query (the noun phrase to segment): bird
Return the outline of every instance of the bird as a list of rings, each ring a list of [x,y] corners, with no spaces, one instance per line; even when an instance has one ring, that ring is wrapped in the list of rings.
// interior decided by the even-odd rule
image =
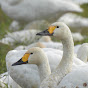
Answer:
[[[87,61],[88,63],[88,43],[83,43],[79,48],[77,52],[77,57],[81,60],[86,63]]]
[[[24,1],[26,0],[7,0],[9,1],[4,0],[0,2],[1,8],[9,17],[21,23],[28,23],[33,21],[38,20],[46,19],[58,16],[59,17],[65,13],[70,12],[80,12],[84,11],[80,8],[80,6],[72,2],[63,1],[59,0],[53,0],[55,1],[51,0],[39,0],[41,1],[37,0],[36,1],[34,0],[31,1],[29,0]]]
[[[15,43],[19,43],[28,44],[29,42],[29,44],[35,41],[36,40],[38,40],[38,37],[36,37],[36,33],[40,30],[31,29],[33,30],[24,30],[13,32],[12,33],[8,32],[5,36],[5,38],[2,38],[0,41],[1,42],[5,44],[15,45]],[[26,35],[25,36],[25,34],[26,34]]]
[[[36,85],[36,88],[38,87],[39,88],[40,83],[40,79],[39,75],[38,68],[35,64],[26,64],[14,66],[11,66],[11,65],[19,60],[21,59],[19,58],[22,58],[28,50],[11,50],[11,52],[10,50],[6,56],[6,62],[7,70],[12,79],[17,83],[23,88],[27,87],[28,85],[28,88],[29,88],[30,85],[28,84],[31,83],[31,85]],[[63,52],[60,50],[49,48],[44,48],[42,49],[47,56],[48,58],[51,71],[52,73],[56,67],[57,67],[61,60]],[[76,58],[74,60],[73,68],[79,65],[84,65],[85,63],[80,60]],[[39,54],[40,56],[40,53]],[[37,59],[37,56],[36,57]],[[33,77],[35,78],[32,78]],[[31,80],[32,79],[34,80]]]
[[[7,88],[7,86],[10,88],[10,87],[15,88],[22,88],[10,77],[12,76],[8,75],[8,72],[7,72],[0,74],[0,87],[3,88]]]
[[[85,4],[87,4],[88,2],[88,0],[80,0],[82,1],[78,0],[68,0],[66,1],[71,1],[80,5]]]
[[[39,73],[40,75],[41,71],[40,69],[40,73],[38,68],[39,66],[39,64],[35,65],[36,63],[34,64],[26,64],[14,66],[11,65],[13,64],[19,60],[20,62],[20,58],[25,57],[27,56],[25,56],[28,51],[35,51],[34,54],[30,53],[33,54],[31,55],[30,55],[28,60],[31,59],[29,58],[34,59],[34,58],[35,57],[35,61],[36,59],[40,59],[36,57],[40,57],[42,61],[43,60],[44,61],[43,58],[47,59],[47,55],[46,57],[47,54],[42,53],[44,52],[42,49],[38,48],[31,48],[33,49],[25,50],[15,50],[9,51],[7,55],[6,56],[6,61],[7,69],[9,74],[15,82],[19,84],[22,88],[32,88],[36,87],[34,88],[39,88],[39,87],[41,80],[40,82],[40,77]],[[53,69],[52,70],[56,67],[56,64],[58,64],[59,60],[56,58],[57,59],[53,58],[48,59],[52,61],[50,62],[49,60],[49,64],[52,64],[49,66]],[[54,54],[50,56],[53,57],[53,55],[59,57],[60,57],[60,56],[53,53]],[[43,71],[42,70],[43,75],[42,73],[41,76],[45,75],[48,74],[48,73],[47,73],[45,74],[45,72],[43,74]],[[47,50],[46,50],[48,54],[48,51],[50,55],[50,52]],[[43,65],[45,66],[44,64],[46,63],[48,62],[44,62],[44,63]],[[48,70],[47,70],[48,68],[46,68],[46,71],[48,72]],[[32,55],[35,56],[33,57],[31,57]],[[43,76],[41,79],[42,80],[43,80]],[[39,68],[41,69],[43,70],[43,68]],[[39,61],[39,60],[37,61],[38,63]],[[32,61],[28,62],[30,63]],[[44,56],[41,55],[43,54]],[[53,64],[52,62],[53,60]],[[40,64],[42,65],[42,63]],[[37,52],[39,53],[36,53]],[[50,71],[49,72],[50,74]]]
[[[83,17],[75,14],[73,13],[67,13],[65,14],[58,19],[57,21],[66,23],[70,28],[79,32],[81,30],[85,27],[86,28],[88,28],[88,18]]]
[[[80,84],[84,82],[85,83],[85,80],[87,80],[87,83],[88,83],[88,79],[85,77],[88,76],[86,74],[88,74],[88,71],[85,71],[85,68],[86,68],[86,70],[87,70],[88,67],[88,65],[84,65],[77,67],[77,69],[75,69],[75,73],[72,71],[72,63],[74,62],[72,61],[74,56],[74,42],[73,41],[72,35],[71,32],[68,26],[64,23],[63,22],[55,22],[53,23],[48,27],[48,29],[44,30],[44,31],[40,32],[35,35],[39,35],[39,36],[53,36],[56,37],[57,39],[60,39],[62,41],[62,44],[63,44],[63,56],[61,62],[58,65],[54,71],[54,72],[52,72],[51,74],[42,81],[41,85],[40,85],[40,88],[56,88],[57,87],[57,88],[64,88],[64,87],[67,87],[67,88],[72,88],[72,86],[69,85],[71,83],[71,80],[73,80],[73,79],[75,80],[75,84],[71,84],[73,85],[76,86],[76,83],[78,84],[79,83],[79,85],[77,85],[77,86],[81,86],[82,84]],[[64,81],[65,76],[67,76],[68,75],[68,80],[70,77],[73,77],[73,78],[70,80],[70,83],[69,83],[69,81],[67,81],[67,83]],[[59,86],[63,79],[64,85],[61,85],[60,87]],[[79,77],[81,77],[83,75],[84,77],[83,79],[79,80]],[[80,76],[78,77],[77,76],[75,76],[76,74],[78,72],[78,74],[80,74]],[[70,75],[70,73],[74,74],[74,76]],[[80,71],[77,70],[80,68]],[[70,87],[67,87],[68,84]],[[83,75],[83,72],[85,75]],[[84,80],[81,82],[81,80]],[[83,86],[81,88],[83,88]],[[75,88],[75,87],[73,87],[73,88]],[[81,72],[82,72],[82,75]],[[86,67],[84,68],[84,67]],[[75,76],[75,78],[74,77]],[[87,84],[86,84],[87,85]]]

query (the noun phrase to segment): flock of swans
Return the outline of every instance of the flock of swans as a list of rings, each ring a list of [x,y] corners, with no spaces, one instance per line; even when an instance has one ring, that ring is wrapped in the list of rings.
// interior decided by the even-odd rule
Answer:
[[[31,3],[30,0],[0,0],[0,6],[3,11],[11,18],[15,20],[13,22],[11,27],[16,30],[20,28],[21,24],[27,23],[27,26],[24,28],[29,28],[29,25],[31,29],[31,24],[28,23],[35,21],[35,20],[39,20],[47,19],[51,21],[53,17],[55,20],[58,18],[60,19],[57,21],[61,21],[63,22],[56,22],[52,24],[49,26],[47,30],[41,32],[33,29],[34,30],[23,30],[18,32],[8,33],[0,42],[7,44],[13,45],[15,42],[15,40],[18,44],[20,42],[25,44],[30,42],[31,44],[27,46],[23,46],[23,45],[17,47],[13,50],[8,52],[6,56],[6,60],[7,72],[1,75],[0,84],[1,86],[5,87],[5,83],[8,84],[8,87],[17,88],[88,88],[88,62],[87,64],[88,58],[88,43],[84,43],[84,44],[77,46],[74,47],[74,41],[73,43],[74,37],[76,37],[77,35],[78,40],[83,40],[84,37],[77,33],[75,34],[72,33],[67,25],[68,25],[73,28],[77,27],[77,29],[81,27],[88,27],[88,19],[87,19],[67,12],[80,12],[84,11],[78,6],[83,3],[88,3],[88,0],[80,0],[82,1],[76,0],[68,0],[69,2],[65,0],[37,0],[31,0]],[[49,36],[54,36],[57,40],[61,40],[61,42],[53,42]],[[25,34],[27,35],[25,37],[24,33]],[[79,39],[78,35],[79,36],[81,37]],[[70,17],[69,21],[68,17]],[[42,36],[41,38],[38,36]],[[64,13],[68,13],[69,14],[66,14]],[[73,20],[76,19],[75,21]],[[38,22],[41,23],[40,21]]]
[[[9,76],[10,74],[10,78],[9,81],[11,78],[12,82],[10,85],[14,86],[12,85],[14,84],[16,88],[53,88],[87,88],[88,86],[88,66],[86,62],[87,62],[88,56],[88,43],[83,44],[82,47],[80,47],[78,51],[77,50],[78,55],[77,57],[75,56],[74,51],[74,44],[71,32],[67,25],[62,22],[56,22],[52,24],[51,24],[47,30],[37,33],[37,35],[44,36],[53,36],[59,40],[61,40],[63,45],[63,50],[57,49],[48,48],[40,47],[42,48],[36,47],[34,47],[35,45],[32,46],[32,48],[30,48],[27,50],[15,50],[9,51],[7,55],[6,56],[6,63]],[[80,57],[82,57],[82,53],[81,55],[80,52],[83,53],[85,53],[86,57],[81,58]],[[41,42],[44,39],[40,39]],[[50,38],[49,41],[51,41]],[[85,49],[83,48],[84,46],[85,48]]]
[[[80,12],[84,11],[80,8],[80,6],[74,3],[69,1],[70,2],[68,2],[64,0],[63,1],[61,0],[53,0],[55,1],[51,0],[41,0],[43,1],[39,0],[34,1],[36,0],[29,1],[31,0],[25,0],[27,1],[23,0],[4,0],[0,2],[0,5],[3,11],[11,18],[15,20],[20,22],[21,23],[27,22],[27,23],[32,21],[42,19],[46,19],[50,17],[50,18],[58,16],[59,17],[64,14],[68,12]],[[59,2],[59,6],[58,4]]]

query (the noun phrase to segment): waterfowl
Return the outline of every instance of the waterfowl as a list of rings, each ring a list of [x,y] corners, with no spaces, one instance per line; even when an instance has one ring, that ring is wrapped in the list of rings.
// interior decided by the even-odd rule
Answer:
[[[37,47],[33,48],[32,48],[27,51],[27,50],[20,51],[14,50],[9,52],[6,57],[7,67],[9,73],[12,78],[23,88],[32,88],[36,87],[34,88],[39,88],[40,83],[45,77],[51,73],[51,71],[49,65],[48,59],[46,55],[43,50]],[[18,59],[20,57],[22,57],[22,59],[21,59],[18,61]],[[25,65],[20,65],[20,64],[24,64]],[[18,65],[16,66],[15,67],[14,65]],[[17,64],[17,61],[19,62]],[[13,65],[13,66],[12,67],[11,64]],[[24,52],[24,56],[23,54]],[[7,59],[8,58],[10,59]],[[27,64],[28,63],[30,64]],[[34,65],[35,64],[37,65]]]
[[[71,85],[76,86],[76,83],[78,84],[77,86],[81,86],[84,81],[84,84],[86,79],[87,82],[85,83],[88,83],[88,79],[86,77],[87,75],[85,74],[88,74],[88,71],[85,72],[85,68],[84,67],[88,68],[88,67],[87,65],[83,65],[83,67],[79,67],[81,68],[79,72],[78,69],[80,68],[77,68],[74,73],[73,71],[71,72],[72,68],[72,63],[74,62],[72,62],[74,54],[74,44],[71,32],[68,26],[62,22],[56,22],[52,24],[51,24],[48,29],[42,32],[38,33],[37,34],[37,35],[44,36],[52,36],[56,37],[56,38],[61,40],[63,45],[63,56],[61,61],[54,71],[55,72],[52,72],[49,76],[44,79],[40,86],[40,88],[57,88],[55,87],[60,88],[65,87],[70,88],[73,86],[70,86],[69,84],[71,83],[71,80],[75,79],[73,80],[75,80],[75,84],[73,84]],[[70,77],[74,77],[73,76],[69,74],[72,73],[75,77],[76,78],[72,78],[70,81],[70,83],[69,82],[69,81],[66,82],[68,83],[65,83],[64,78],[67,74],[68,76],[68,80]],[[83,75],[84,78],[80,80],[79,81],[79,77],[76,76],[76,72],[78,72],[80,75],[80,77]],[[62,81],[63,80],[64,85],[62,85],[59,87],[59,86]],[[67,87],[67,85],[68,85],[71,87]],[[82,82],[80,81],[83,80]],[[74,87],[72,88],[76,88]],[[83,88],[82,86],[81,88]],[[82,74],[81,73],[82,71]]]
[[[73,13],[67,13],[65,14],[58,19],[59,22],[64,22],[66,24],[72,29],[79,32],[81,30],[84,28],[88,28],[88,18],[82,17]],[[82,1],[83,1],[84,0],[82,0]],[[80,1],[79,0],[79,2],[80,2]]]
[[[27,23],[31,22],[35,20],[45,19],[49,18],[53,16],[54,18],[57,14],[58,16],[59,17],[65,13],[70,12],[82,12],[82,10],[77,4],[70,2],[68,2],[60,0],[39,0],[41,1],[37,0],[36,1],[34,0],[31,1],[29,0],[24,1],[26,0],[4,0],[0,2],[1,9],[11,18],[22,23],[27,22]],[[58,13],[59,11],[59,15]]]
[[[79,60],[81,60],[86,63],[87,61],[88,63],[88,43],[83,43],[79,48],[77,52],[77,57],[81,59]]]
[[[10,87],[15,88],[22,88],[10,77],[12,76],[8,75],[8,72],[4,72],[6,73],[0,74],[0,87],[3,88],[7,88],[7,86],[10,88]]]
[[[22,58],[28,50],[12,50],[11,52],[10,50],[6,56],[6,61],[7,69],[9,74],[13,79],[15,81],[22,87],[24,87],[22,88],[28,87],[32,85],[37,85],[35,86],[39,88],[39,86],[41,82],[40,83],[40,78],[39,73],[38,66],[37,66],[34,64],[26,64],[14,66],[11,66],[11,65],[19,60],[21,59],[19,58]],[[62,57],[63,52],[60,50],[58,50],[50,48],[43,48],[42,50],[44,51],[48,58],[50,67],[52,72],[53,72],[56,67],[60,62]],[[78,59],[74,59],[74,62],[73,67],[74,69],[74,63],[75,65],[75,66],[84,64],[83,62]],[[28,84],[31,83],[31,85]],[[43,59],[42,56],[41,58]],[[39,54],[40,56],[40,53]],[[37,56],[36,57],[37,59]],[[35,78],[32,78],[33,77]]]

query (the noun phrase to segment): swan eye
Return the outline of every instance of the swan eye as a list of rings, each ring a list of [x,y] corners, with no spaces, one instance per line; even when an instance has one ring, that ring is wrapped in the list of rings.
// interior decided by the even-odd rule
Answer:
[[[29,53],[32,54],[34,53]]]
[[[59,28],[59,26],[56,27]]]

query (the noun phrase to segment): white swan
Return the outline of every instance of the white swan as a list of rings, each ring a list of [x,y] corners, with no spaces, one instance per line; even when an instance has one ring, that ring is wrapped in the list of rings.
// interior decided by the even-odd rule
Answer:
[[[18,66],[16,66],[12,67],[11,65],[19,60],[27,51],[28,50],[12,50],[11,52],[10,50],[6,56],[6,59],[7,69],[12,78],[22,87],[24,88],[28,86],[30,82],[32,86],[33,85],[36,85],[38,88],[40,84],[40,81],[38,69],[36,65],[32,65],[30,64],[29,66],[29,64]],[[51,71],[55,71],[54,70],[59,63],[60,63],[62,56],[63,52],[60,50],[53,49],[49,48],[45,48],[43,49],[45,53],[48,57],[49,62],[51,70]],[[73,61],[74,61],[73,67],[73,69],[75,64],[75,67],[79,65],[86,64],[84,63],[78,59],[75,58]],[[35,80],[30,80],[33,79]],[[26,82],[27,81],[29,82]]]
[[[71,2],[69,2],[58,0],[35,0],[37,1],[33,0],[32,1],[28,0],[24,1],[26,0],[14,0],[16,1],[12,0],[3,0],[2,2],[1,0],[1,4],[0,2],[2,10],[10,17],[15,20],[22,22],[30,22],[36,20],[48,18],[51,16],[56,16],[58,14],[59,17],[65,13],[70,12],[82,12],[82,9],[77,5]]]
[[[72,1],[72,2],[82,5],[80,4],[84,4],[88,3],[88,0],[65,0],[68,1]]]
[[[29,64],[31,65],[28,64],[19,66],[11,66],[11,65],[20,59],[25,53],[26,52],[28,51],[26,50],[22,50],[18,51],[16,50],[12,50],[14,51],[10,51],[7,55],[6,58],[6,62],[8,71],[11,76],[22,88],[26,88],[35,87],[36,85],[36,88],[39,88],[40,82],[40,78],[38,69],[36,65]],[[54,54],[54,52],[51,53],[52,54],[54,55],[50,55],[51,57],[49,60],[51,61],[48,63],[52,64],[50,65],[53,71],[53,68],[54,70],[57,64],[58,64],[59,60],[55,60],[58,58],[54,59],[56,58],[53,59],[53,56],[60,57],[59,55]],[[40,51],[40,52],[38,51],[38,56],[36,56],[37,54],[37,53],[33,54],[36,59],[39,59],[37,57],[40,57],[43,61],[43,57],[48,58],[46,56],[44,53],[45,56],[42,57],[41,54],[44,54],[42,52],[45,52],[39,49]],[[31,54],[29,57],[29,60],[31,58],[32,59],[31,55],[32,56]],[[47,49],[46,51],[48,51],[46,52],[50,54],[50,53]],[[37,49],[33,50],[36,51],[36,50]],[[46,75],[45,72],[44,75]],[[52,52],[52,49],[51,50]],[[58,53],[58,50],[57,51]],[[52,62],[53,61],[53,64]]]
[[[8,88],[22,88],[11,78],[12,77],[8,75],[8,72],[4,72],[6,73],[0,74],[0,87],[3,88],[7,88],[8,85]]]
[[[72,35],[70,31],[70,30],[67,25],[61,22],[56,22],[52,24],[51,24],[49,28],[46,30],[42,32],[36,34],[39,35],[45,36],[44,35],[54,36],[61,40],[63,45],[63,55],[62,59],[60,63],[57,67],[54,72],[51,73],[51,75],[44,79],[42,83],[41,84],[40,88],[56,88],[57,86],[58,85],[59,85],[62,79],[68,74],[69,75],[68,73],[71,71],[72,67],[72,61],[74,54],[74,45]],[[78,72],[77,69],[76,71]],[[84,70],[83,68],[82,70]],[[60,87],[62,88],[62,86]],[[58,88],[60,88],[59,86]],[[69,88],[71,88],[70,86]],[[88,69],[88,66],[87,67]],[[80,72],[79,73],[80,75]],[[65,84],[66,86],[66,83]]]
[[[12,66],[24,64],[30,63],[28,64],[36,64],[38,66],[40,78],[40,81],[44,81],[42,80],[51,74],[51,72],[49,64],[48,59],[46,55],[43,50],[37,47],[36,47],[29,49],[20,60],[15,63],[12,64]]]
[[[77,52],[77,57],[81,59],[79,60],[81,60],[86,63],[88,60],[88,43],[83,43],[80,47]]]
[[[36,33],[40,30],[36,30],[34,29],[32,30],[24,30],[10,33],[9,32],[6,36],[5,34],[5,38],[1,39],[0,42],[7,44],[15,45],[13,44],[17,43],[22,43],[26,44],[34,42],[36,40],[38,40],[38,36],[36,39]],[[26,34],[26,35],[25,36],[25,34]]]
[[[77,31],[77,30],[81,30],[85,27],[86,28],[88,28],[88,18],[85,18],[80,16],[73,13],[68,13],[66,14],[65,14],[58,19],[59,22],[64,22],[65,23],[71,28]]]

